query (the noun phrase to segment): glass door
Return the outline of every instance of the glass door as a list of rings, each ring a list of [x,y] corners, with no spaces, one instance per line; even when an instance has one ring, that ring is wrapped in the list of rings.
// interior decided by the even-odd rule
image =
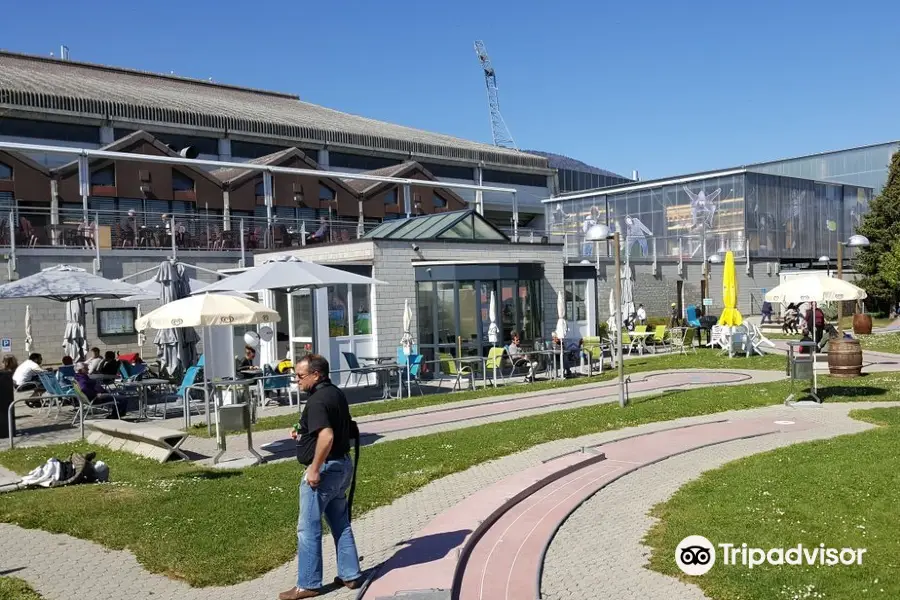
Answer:
[[[304,356],[315,351],[315,315],[313,295],[311,289],[302,289],[288,295],[289,309],[288,313],[291,360],[295,362]]]

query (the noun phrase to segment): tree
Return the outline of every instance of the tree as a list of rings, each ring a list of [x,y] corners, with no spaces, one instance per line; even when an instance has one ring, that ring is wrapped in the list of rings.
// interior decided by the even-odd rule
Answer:
[[[872,300],[881,305],[894,303],[900,295],[900,247],[896,242],[900,239],[900,150],[892,156],[887,182],[881,193],[871,201],[868,212],[864,216],[857,232],[867,237],[870,242],[869,246],[858,250],[855,261],[856,270],[863,276],[860,283]]]

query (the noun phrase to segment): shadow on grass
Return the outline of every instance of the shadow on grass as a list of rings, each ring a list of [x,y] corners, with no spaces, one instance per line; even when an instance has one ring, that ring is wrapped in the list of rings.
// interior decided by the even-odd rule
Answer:
[[[199,479],[211,481],[226,479],[239,476],[242,474],[237,471],[223,470],[221,471],[197,471],[177,474],[174,478],[193,479]]]
[[[882,396],[888,393],[888,389],[866,386],[854,386],[830,385],[827,387],[819,387],[818,394],[823,401],[829,398],[837,397],[850,398],[860,398]]]

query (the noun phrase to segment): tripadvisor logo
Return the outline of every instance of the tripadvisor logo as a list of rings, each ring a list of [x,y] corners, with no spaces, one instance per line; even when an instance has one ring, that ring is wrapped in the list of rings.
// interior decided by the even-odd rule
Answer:
[[[762,565],[815,566],[862,565],[865,548],[833,548],[821,543],[816,546],[805,546],[801,544],[787,548],[773,548],[767,549],[752,547],[747,544],[720,543],[715,545],[703,536],[694,535],[684,538],[675,549],[675,560],[678,567],[687,575],[698,576],[707,573],[716,562],[717,553],[720,557],[722,566],[743,566],[750,569]]]

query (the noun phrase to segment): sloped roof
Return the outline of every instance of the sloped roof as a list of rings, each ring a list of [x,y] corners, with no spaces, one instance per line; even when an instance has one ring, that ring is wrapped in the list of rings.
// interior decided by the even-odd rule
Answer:
[[[406,161],[399,164],[363,172],[360,174],[368,175],[390,177],[398,177],[405,173],[410,171],[417,167],[424,171],[425,169],[415,161]],[[362,194],[367,194],[377,187],[385,184],[384,182],[355,179],[344,179],[343,181],[358,192]]]
[[[58,114],[80,115],[126,122],[156,123],[213,129],[342,145],[364,147],[411,154],[526,167],[547,168],[547,159],[522,152],[353,115],[302,101],[297,96],[175,76],[73,61],[6,52],[0,52],[0,96],[4,105]]]
[[[497,228],[474,210],[464,210],[386,221],[368,233],[364,238],[383,240],[412,240],[425,241],[429,240],[442,241],[510,241],[509,237]]]
[[[136,143],[142,141],[150,143],[164,155],[174,157],[181,156],[148,132],[140,130],[131,133],[99,149],[102,151],[119,152],[124,150]],[[221,188],[222,182],[208,172],[188,164],[178,164],[171,167],[189,173],[213,183]],[[61,165],[50,172],[56,175],[67,175],[78,170],[78,160]],[[105,162],[114,162],[109,159],[93,158],[90,163]]]
[[[631,179],[605,169],[593,166],[576,159],[567,156],[549,152],[530,150],[523,150],[528,153],[548,158],[549,168],[574,170],[587,173],[616,177],[628,180]]]

